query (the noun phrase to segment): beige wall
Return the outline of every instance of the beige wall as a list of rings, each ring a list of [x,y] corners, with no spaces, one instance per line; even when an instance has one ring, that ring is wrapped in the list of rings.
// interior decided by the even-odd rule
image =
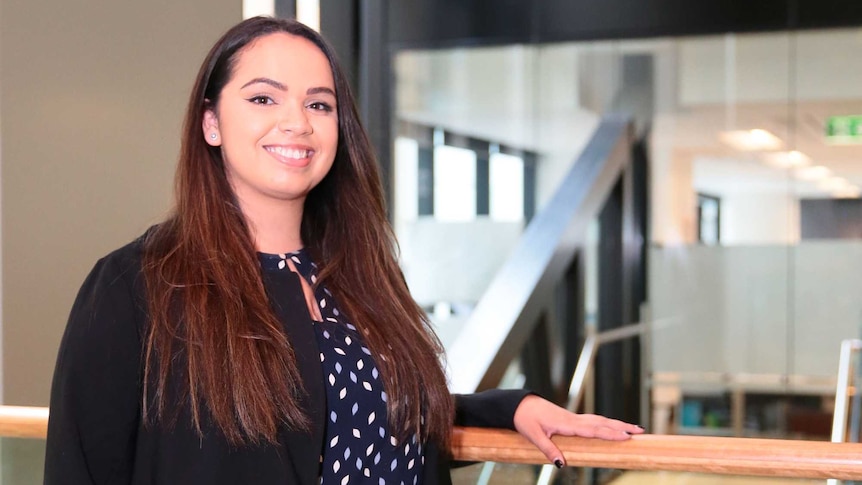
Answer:
[[[128,241],[162,217],[170,205],[172,181],[184,105],[199,64],[218,35],[241,18],[242,0],[39,0],[0,0],[0,211],[2,218],[2,402],[9,404],[47,405],[51,376],[59,341],[76,291],[96,259]]]

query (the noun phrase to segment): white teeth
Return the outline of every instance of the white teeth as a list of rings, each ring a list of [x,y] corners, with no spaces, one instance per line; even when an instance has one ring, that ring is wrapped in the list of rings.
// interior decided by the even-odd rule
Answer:
[[[293,149],[277,146],[271,146],[265,148],[269,151],[285,158],[298,159],[302,159],[310,157],[311,151],[309,150]]]

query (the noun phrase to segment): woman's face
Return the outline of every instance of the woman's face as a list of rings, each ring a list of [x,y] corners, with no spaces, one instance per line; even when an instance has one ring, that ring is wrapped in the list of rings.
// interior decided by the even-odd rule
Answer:
[[[210,145],[221,147],[227,177],[244,211],[264,209],[279,201],[304,201],[305,196],[323,179],[333,165],[338,139],[338,123],[334,82],[329,62],[320,49],[307,39],[284,33],[274,33],[257,39],[239,52],[232,77],[222,90],[217,106],[204,114],[203,134]]]

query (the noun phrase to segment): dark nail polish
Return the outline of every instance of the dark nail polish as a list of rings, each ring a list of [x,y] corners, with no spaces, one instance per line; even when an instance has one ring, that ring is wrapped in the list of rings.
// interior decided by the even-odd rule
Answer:
[[[554,462],[554,464],[558,469],[563,467],[563,463],[562,460],[558,459],[557,458]]]

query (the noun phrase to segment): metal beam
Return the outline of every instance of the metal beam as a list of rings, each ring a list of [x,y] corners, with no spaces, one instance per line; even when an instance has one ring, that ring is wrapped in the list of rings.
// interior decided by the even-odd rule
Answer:
[[[630,121],[620,117],[610,117],[603,120],[592,138],[563,181],[559,190],[528,226],[511,255],[498,272],[466,323],[458,338],[447,351],[451,387],[454,392],[467,392],[496,387],[512,359],[519,354],[547,303],[547,296],[564,275],[578,248],[583,246],[588,225],[598,212],[611,188],[629,161],[632,138]]]
[[[274,0],[275,12],[275,16],[279,18],[295,18],[296,14],[296,0]]]
[[[359,110],[372,143],[377,153],[385,193],[389,208],[393,199],[392,172],[392,118],[394,111],[392,78],[392,56],[389,47],[387,4],[386,0],[359,0],[358,21],[359,50],[357,67],[358,71],[357,77]]]

